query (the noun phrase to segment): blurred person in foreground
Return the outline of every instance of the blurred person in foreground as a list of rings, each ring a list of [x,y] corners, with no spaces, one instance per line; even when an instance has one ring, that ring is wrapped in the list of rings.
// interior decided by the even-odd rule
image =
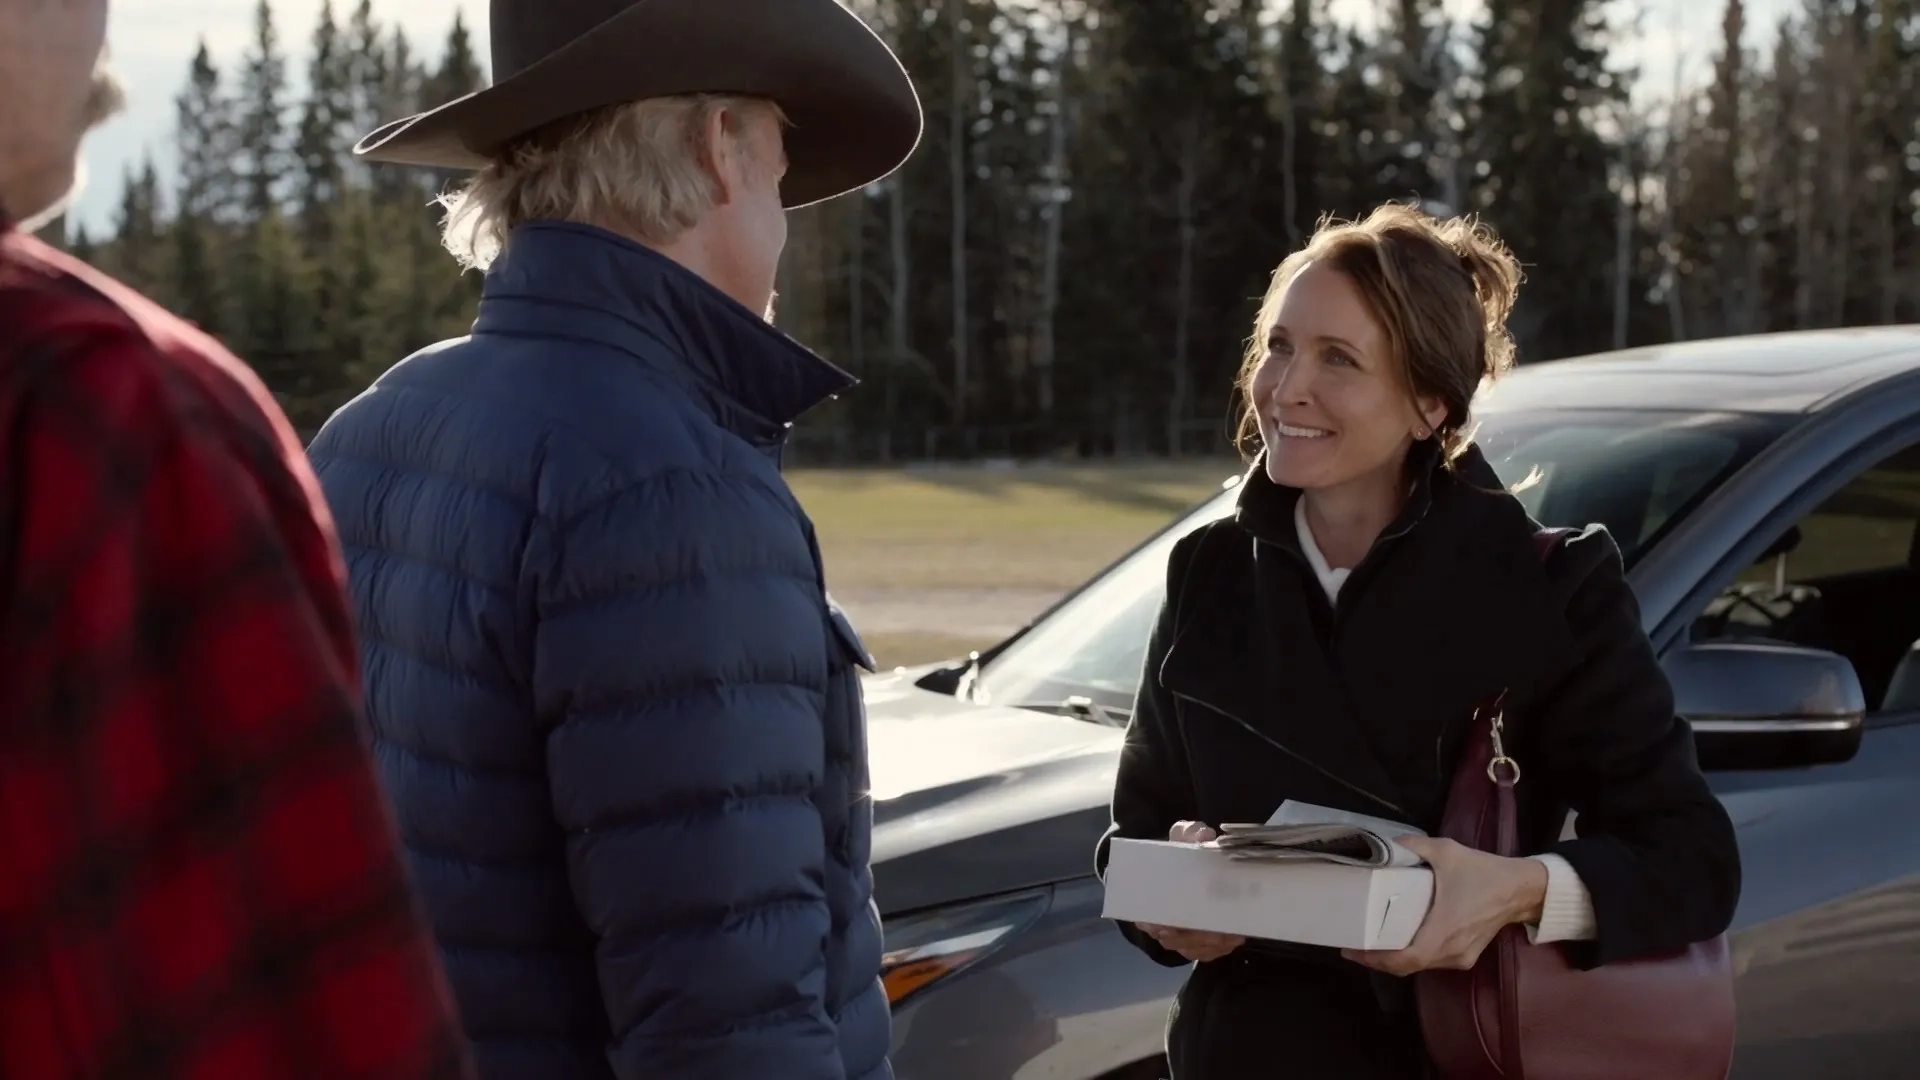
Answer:
[[[81,135],[117,110],[121,93],[102,63],[106,0],[0,0],[0,457],[0,1075],[12,1080],[252,1080],[289,1075],[410,1080],[471,1076],[459,1027],[411,893],[359,716],[358,664],[339,554],[320,493],[288,425],[254,375],[212,341],[120,285],[34,240],[32,231],[57,215],[76,183]]]
[[[359,147],[370,159],[477,172],[449,201],[444,241],[461,264],[487,268],[474,333],[407,358],[328,422],[310,450],[343,532],[366,650],[376,747],[479,1066],[488,1079],[879,1080],[889,1075],[890,1013],[878,972],[882,945],[869,868],[871,809],[858,670],[872,663],[844,615],[828,600],[815,532],[780,474],[781,449],[796,418],[854,381],[768,322],[788,209],[857,189],[893,171],[919,139],[920,107],[906,74],[880,39],[835,0],[494,0],[492,88],[374,132]]]
[[[1356,223],[1329,222],[1277,268],[1261,305],[1238,386],[1246,402],[1241,445],[1254,453],[1233,515],[1196,530],[1171,551],[1168,589],[1116,774],[1111,826],[1095,857],[1103,871],[1111,837],[1205,843],[1226,822],[1264,821],[1287,799],[1388,818],[1436,834],[1477,703],[1506,688],[1507,746],[1528,776],[1517,821],[1529,858],[1506,858],[1433,837],[1403,839],[1435,872],[1435,900],[1407,949],[1346,952],[1173,927],[1121,924],[1126,938],[1161,965],[1194,965],[1169,1018],[1166,1046],[1174,1080],[1219,1080],[1265,1074],[1283,1047],[1286,1077],[1302,1080],[1419,1080],[1430,1075],[1410,974],[1471,968],[1499,931],[1520,924],[1534,944],[1562,943],[1581,968],[1673,952],[1726,931],[1740,894],[1740,863],[1732,823],[1698,768],[1692,735],[1644,631],[1615,540],[1597,524],[1555,542],[1543,563],[1538,528],[1474,443],[1471,408],[1479,387],[1511,367],[1514,347],[1505,325],[1521,280],[1518,262],[1490,231],[1466,219],[1441,220],[1391,204]],[[1569,810],[1577,813],[1577,836],[1562,835]]]

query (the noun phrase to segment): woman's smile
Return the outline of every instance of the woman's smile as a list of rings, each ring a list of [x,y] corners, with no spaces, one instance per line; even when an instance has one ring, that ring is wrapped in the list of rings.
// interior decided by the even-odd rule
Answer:
[[[1315,427],[1295,425],[1277,421],[1274,426],[1280,435],[1287,438],[1307,440],[1324,438],[1334,434],[1329,430]]]

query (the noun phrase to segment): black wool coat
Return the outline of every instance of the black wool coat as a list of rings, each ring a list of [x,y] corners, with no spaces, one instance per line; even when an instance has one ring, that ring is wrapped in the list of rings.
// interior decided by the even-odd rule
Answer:
[[[1576,962],[1593,965],[1670,951],[1721,934],[1732,921],[1741,872],[1732,824],[1698,768],[1691,731],[1675,714],[1671,688],[1644,633],[1616,544],[1598,525],[1568,537],[1543,564],[1533,538],[1538,527],[1474,448],[1448,469],[1431,450],[1409,464],[1415,477],[1407,505],[1329,604],[1301,550],[1292,515],[1300,492],[1273,485],[1258,462],[1248,475],[1235,513],[1184,538],[1170,556],[1167,598],[1150,641],[1144,677],[1122,751],[1109,828],[1095,857],[1103,875],[1111,837],[1165,839],[1175,821],[1262,822],[1288,798],[1400,820],[1434,832],[1477,703],[1505,688],[1508,750],[1521,764],[1520,829],[1526,852],[1557,852],[1574,867],[1591,894],[1599,936],[1571,947]],[[1426,1073],[1409,983],[1363,969],[1327,949],[1252,941],[1228,958],[1197,966],[1177,999],[1167,1034],[1174,1079],[1408,1080]],[[1162,965],[1186,964],[1131,925],[1121,925],[1128,939]],[[1577,838],[1560,839],[1568,810],[1577,812]]]

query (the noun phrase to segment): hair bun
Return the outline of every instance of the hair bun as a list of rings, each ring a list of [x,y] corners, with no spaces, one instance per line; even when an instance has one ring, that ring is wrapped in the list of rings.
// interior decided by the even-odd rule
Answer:
[[[1507,323],[1525,275],[1513,253],[1490,229],[1474,218],[1455,218],[1441,224],[1445,240],[1457,256],[1470,281],[1482,310],[1486,335],[1485,375],[1496,376],[1509,369],[1514,361],[1515,348]]]

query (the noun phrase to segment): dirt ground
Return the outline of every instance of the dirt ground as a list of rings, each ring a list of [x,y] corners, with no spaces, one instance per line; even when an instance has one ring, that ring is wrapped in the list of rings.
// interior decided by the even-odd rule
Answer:
[[[958,657],[1005,639],[1053,603],[1060,593],[1049,589],[879,588],[834,591],[834,599],[843,606],[882,667]]]
[[[883,667],[954,657],[1005,638],[1077,585],[1219,488],[1240,466],[1231,460],[1205,459],[1191,461],[1086,465],[972,465],[893,469],[795,470],[790,480],[818,529],[832,595],[847,611]]]

